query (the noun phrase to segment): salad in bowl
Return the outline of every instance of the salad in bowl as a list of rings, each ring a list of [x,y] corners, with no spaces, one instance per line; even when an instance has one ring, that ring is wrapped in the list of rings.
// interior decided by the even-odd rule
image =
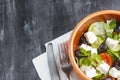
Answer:
[[[78,76],[80,80],[120,80],[120,11],[112,10],[102,10],[104,11],[99,11],[91,14],[84,18],[77,24],[73,30],[72,34],[70,38],[69,45],[69,58],[74,70]]]
[[[114,19],[109,19],[111,20],[107,20],[104,22],[95,22],[92,24],[90,26],[87,31],[83,34],[82,35],[80,39],[79,46],[80,47],[76,50],[75,57],[76,61],[81,71],[85,74],[90,78],[94,79],[95,80],[116,80],[114,79],[120,80],[120,22],[118,22]]]

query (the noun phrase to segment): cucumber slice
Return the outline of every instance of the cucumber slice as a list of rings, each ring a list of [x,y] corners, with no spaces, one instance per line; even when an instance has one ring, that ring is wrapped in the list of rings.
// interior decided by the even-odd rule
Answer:
[[[105,38],[106,31],[105,33],[104,27],[105,23],[103,22],[96,22],[92,24],[91,24],[88,30],[88,31],[93,32],[98,36],[98,35],[104,38]]]
[[[119,45],[115,48],[108,47],[112,50],[116,52],[119,51],[120,51],[120,44],[117,44]]]
[[[99,35],[97,38],[97,42],[96,40],[93,44],[90,45],[94,48],[99,48],[99,46],[106,40],[101,37]]]

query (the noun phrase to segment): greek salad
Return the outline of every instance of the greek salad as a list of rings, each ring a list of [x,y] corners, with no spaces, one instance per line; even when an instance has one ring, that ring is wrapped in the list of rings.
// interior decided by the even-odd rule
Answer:
[[[104,22],[95,22],[92,24],[90,26],[86,32],[81,36],[79,43],[79,49],[76,50],[75,55],[75,59],[80,69],[85,75],[94,80],[120,80],[120,22],[114,19],[110,19],[112,20],[107,20]]]

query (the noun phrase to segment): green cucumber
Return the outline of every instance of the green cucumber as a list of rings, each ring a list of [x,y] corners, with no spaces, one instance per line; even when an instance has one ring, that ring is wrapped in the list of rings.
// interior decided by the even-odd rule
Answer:
[[[99,35],[97,38],[97,42],[96,40],[93,44],[90,45],[94,48],[99,48],[99,46],[106,40],[101,37]]]
[[[93,32],[96,34],[94,35],[100,36],[104,38],[105,38],[106,31],[105,33],[104,27],[105,23],[103,22],[96,22],[92,24],[91,24],[88,30],[88,31]]]

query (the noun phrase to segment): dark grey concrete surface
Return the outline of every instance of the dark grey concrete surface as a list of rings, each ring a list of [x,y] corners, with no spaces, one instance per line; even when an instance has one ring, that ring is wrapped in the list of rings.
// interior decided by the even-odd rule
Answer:
[[[44,43],[45,43],[69,31],[73,29],[76,24],[83,18],[93,12],[100,11],[98,10],[111,9],[120,10],[120,0],[0,0],[0,80],[40,80],[36,71],[32,63],[32,59],[39,55],[46,50],[45,49]]]

